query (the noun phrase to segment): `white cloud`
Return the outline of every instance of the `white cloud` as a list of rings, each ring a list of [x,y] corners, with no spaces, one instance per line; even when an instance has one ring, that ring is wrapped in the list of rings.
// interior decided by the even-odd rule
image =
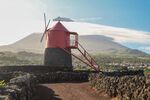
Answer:
[[[38,31],[36,32],[42,31],[44,25],[43,18],[43,12],[46,11],[46,7],[48,7],[39,0],[1,0],[0,3],[0,28],[1,26],[0,33],[0,44],[8,44],[16,41],[17,40],[21,39],[21,38],[26,36],[33,32]]]
[[[97,21],[102,19],[102,17],[86,17],[88,18],[83,18],[73,19],[76,21]]]
[[[113,38],[114,40],[115,41],[121,43],[133,43],[148,44],[150,45],[150,33],[141,31],[133,30],[134,29],[121,28],[109,26],[94,24],[86,23],[74,22],[70,22],[68,23],[64,23],[64,24],[70,31],[74,31],[77,32],[81,35],[94,35],[92,34],[98,35],[102,35]]]
[[[115,42],[131,47],[133,47],[133,49],[138,49],[144,51],[148,53],[150,53],[150,34],[149,32],[139,31],[131,29],[123,28],[114,27],[110,26],[94,24],[77,22],[72,22],[66,23],[68,22],[63,22],[63,23],[69,30],[70,31],[78,32],[79,35],[103,35],[111,38],[114,39]],[[136,46],[133,45],[135,44]],[[145,47],[148,46],[149,46],[149,47]]]
[[[146,51],[150,51],[150,46],[144,46],[146,47],[141,47],[139,48]]]
[[[142,46],[142,44],[139,48],[138,46],[138,49],[146,52],[150,54],[150,45],[146,46]]]

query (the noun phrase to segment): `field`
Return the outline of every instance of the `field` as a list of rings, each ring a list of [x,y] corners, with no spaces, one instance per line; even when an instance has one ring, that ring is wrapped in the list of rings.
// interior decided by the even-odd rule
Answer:
[[[0,66],[17,65],[41,65],[42,63],[43,56],[41,54],[37,54],[29,52],[22,51],[22,52],[15,53],[11,52],[0,52]]]
[[[93,57],[99,65],[100,66],[100,70],[109,71],[115,71],[128,70],[133,69],[131,70],[138,69],[146,69],[145,72],[145,74],[149,74],[150,72],[147,68],[150,66],[150,57],[141,57],[125,55],[121,55],[103,54],[96,54],[98,55],[93,55]],[[21,52],[16,53],[10,52],[0,52],[0,66],[17,65],[43,65],[43,54],[39,54],[28,52],[23,51]],[[75,70],[91,70],[90,67],[89,67],[78,60],[74,58],[73,59],[73,65]]]

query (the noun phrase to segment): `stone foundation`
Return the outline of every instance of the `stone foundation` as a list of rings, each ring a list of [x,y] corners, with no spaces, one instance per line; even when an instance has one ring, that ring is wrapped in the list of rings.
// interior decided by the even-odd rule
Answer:
[[[71,54],[69,54],[62,49],[60,48],[47,48],[45,49],[44,58],[44,65],[49,66],[54,66],[58,67],[56,66],[63,67],[67,67],[72,68],[72,59]],[[66,49],[68,52],[72,52],[71,51],[69,48],[68,50]]]

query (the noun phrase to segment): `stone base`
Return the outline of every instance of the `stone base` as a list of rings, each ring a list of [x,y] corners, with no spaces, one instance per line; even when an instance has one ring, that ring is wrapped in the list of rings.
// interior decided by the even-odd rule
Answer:
[[[52,66],[65,67],[70,69],[71,67],[72,69],[72,59],[71,54],[69,54],[63,50],[59,48],[47,48],[45,49],[44,60],[44,65],[48,66]],[[68,49],[69,52],[72,52],[70,51],[72,50]]]

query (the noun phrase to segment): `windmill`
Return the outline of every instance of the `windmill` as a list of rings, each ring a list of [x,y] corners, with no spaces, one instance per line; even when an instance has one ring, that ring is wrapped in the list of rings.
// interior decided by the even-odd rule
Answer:
[[[73,56],[89,66],[95,70],[98,71],[98,65],[95,61],[90,55],[83,47],[78,41],[78,34],[76,32],[72,32],[68,31],[68,29],[59,21],[51,28],[48,29],[48,28],[50,21],[50,19],[47,24],[46,21],[46,15],[44,14],[45,29],[43,34],[41,38],[41,43],[45,35],[46,37],[46,45],[44,55],[44,65],[46,66],[64,68],[68,70],[72,70],[73,69],[72,64],[72,56]],[[82,59],[76,55],[71,52],[71,49],[75,49],[78,50],[85,59],[85,60]]]

